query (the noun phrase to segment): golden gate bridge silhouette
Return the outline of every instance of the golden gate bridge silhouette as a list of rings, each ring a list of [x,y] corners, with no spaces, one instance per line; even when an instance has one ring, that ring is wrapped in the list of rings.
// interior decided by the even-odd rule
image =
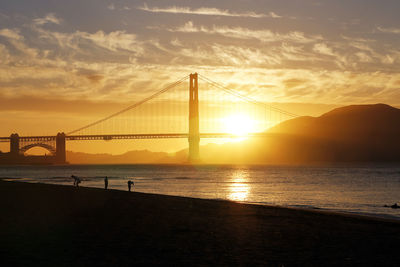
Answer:
[[[25,152],[34,147],[41,147],[49,151],[50,155],[40,159],[43,163],[66,164],[66,141],[100,140],[145,139],[155,139],[184,138],[188,139],[189,146],[188,161],[197,162],[200,158],[200,139],[209,138],[265,137],[269,135],[267,129],[283,121],[299,116],[295,114],[265,103],[235,90],[230,89],[226,86],[197,73],[193,73],[184,77],[143,99],[123,109],[108,116],[66,133],[60,132],[55,136],[19,136],[16,132],[7,137],[0,137],[0,142],[10,142],[10,153],[5,153],[9,163],[24,163]],[[251,119],[257,127],[250,131],[239,134],[223,128],[224,119],[231,114],[247,114],[245,119]],[[236,121],[234,116],[233,122],[239,130],[241,121]],[[202,90],[199,90],[199,79],[204,82]],[[206,93],[199,102],[199,96],[204,90]],[[189,84],[189,94],[187,94],[187,80]],[[176,90],[183,85],[185,90]],[[201,123],[200,118],[205,121],[207,123]],[[159,125],[165,126],[160,130]],[[166,97],[168,91],[171,95]],[[182,116],[187,118],[182,120]]]

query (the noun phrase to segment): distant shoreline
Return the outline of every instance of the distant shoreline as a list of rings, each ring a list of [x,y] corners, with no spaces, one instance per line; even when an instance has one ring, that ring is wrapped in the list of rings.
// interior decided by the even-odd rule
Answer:
[[[347,167],[367,166],[372,164],[385,166],[390,165],[396,165],[400,164],[400,161],[362,161],[342,162],[338,161],[334,162],[321,162],[299,163],[244,163],[240,164],[234,163],[77,163],[55,164],[4,164],[0,163],[0,168],[10,166],[14,167],[21,166],[88,166],[109,165],[122,166],[126,165],[149,166],[239,166],[237,167],[246,166],[278,166],[309,167],[327,167],[331,166],[336,167],[340,166]]]

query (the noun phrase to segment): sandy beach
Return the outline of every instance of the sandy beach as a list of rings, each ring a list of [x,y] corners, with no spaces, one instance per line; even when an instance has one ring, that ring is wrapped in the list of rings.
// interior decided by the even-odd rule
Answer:
[[[76,188],[69,186],[0,181],[0,203],[1,207],[0,228],[0,248],[1,266],[90,266],[163,265],[188,266],[192,265],[215,266],[258,266],[262,265],[273,266],[398,266],[400,259],[399,247],[400,241],[400,222],[356,216],[343,215],[326,212],[302,210],[243,204],[226,201],[208,200],[89,188]]]

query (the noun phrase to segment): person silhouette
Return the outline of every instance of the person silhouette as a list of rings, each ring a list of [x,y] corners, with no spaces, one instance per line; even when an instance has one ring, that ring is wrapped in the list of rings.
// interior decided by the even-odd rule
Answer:
[[[74,175],[70,175],[72,176],[70,177],[74,179],[74,183],[73,184],[74,186],[78,186],[78,177]]]
[[[130,180],[128,182],[128,188],[129,192],[131,192],[131,188],[133,184],[134,186],[134,182]]]
[[[79,183],[80,184],[82,180],[78,177],[76,177],[76,187],[79,187]]]
[[[104,184],[106,191],[108,187],[108,177],[106,176],[104,180]]]

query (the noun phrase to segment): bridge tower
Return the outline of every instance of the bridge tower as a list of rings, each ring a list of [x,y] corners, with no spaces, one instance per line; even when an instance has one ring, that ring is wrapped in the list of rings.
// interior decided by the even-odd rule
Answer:
[[[189,145],[189,162],[195,162],[200,159],[199,152],[200,135],[199,132],[199,117],[198,94],[198,73],[193,73],[195,74],[190,74],[189,97],[189,135],[188,139]]]
[[[65,134],[64,132],[62,133],[58,133],[56,137],[56,163],[61,164],[65,164],[66,162],[66,149]]]
[[[19,139],[19,135],[16,133],[12,133],[10,137],[10,154],[14,156],[18,156],[20,152],[19,147],[20,140]]]

